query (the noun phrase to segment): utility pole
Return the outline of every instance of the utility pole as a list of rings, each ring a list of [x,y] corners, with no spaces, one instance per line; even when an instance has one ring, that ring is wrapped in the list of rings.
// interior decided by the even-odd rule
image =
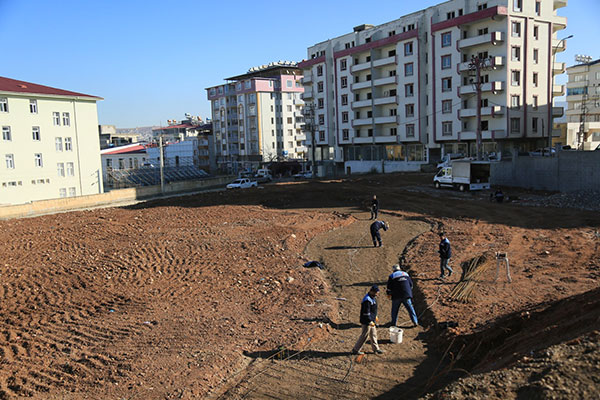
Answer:
[[[469,67],[470,73],[475,75],[475,79],[474,84],[477,96],[477,105],[476,109],[477,113],[476,140],[477,158],[478,162],[482,160],[482,142],[481,119],[482,88],[481,69],[486,70],[491,68],[491,62],[490,58],[480,58],[477,56],[472,56]]]
[[[163,140],[162,133],[159,139],[159,143],[160,171],[160,176],[161,194],[164,193],[164,166],[163,145]]]
[[[315,142],[315,111],[313,103],[305,103],[305,105],[302,112],[304,117],[304,132],[310,132],[311,140],[311,154],[312,152],[311,167],[312,177],[315,178],[316,177],[315,162],[316,149]]]

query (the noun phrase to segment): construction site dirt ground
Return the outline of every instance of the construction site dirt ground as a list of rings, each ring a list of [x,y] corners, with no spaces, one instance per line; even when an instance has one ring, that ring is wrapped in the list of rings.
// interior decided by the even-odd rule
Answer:
[[[490,204],[486,193],[462,193],[431,188],[431,174],[390,174],[338,180],[285,183],[232,192],[215,192],[154,201],[127,207],[74,212],[0,222],[0,399],[34,398],[45,399],[346,398],[593,398],[600,391],[599,340],[600,214],[591,212],[527,206],[521,202]],[[402,254],[415,284],[415,306],[422,326],[411,329],[405,309],[400,310],[404,336],[401,345],[389,342],[390,302],[382,291],[379,296],[379,339],[384,355],[373,354],[367,342],[364,357],[349,354],[360,332],[359,303],[371,284],[383,285]],[[384,247],[373,249],[368,229],[370,222],[366,204],[375,193],[382,207],[380,218],[390,223],[390,230],[382,233]],[[456,273],[442,282],[437,251],[438,231],[445,231],[453,246],[452,266]],[[464,264],[480,256],[482,262],[471,279],[458,285]],[[503,268],[496,279],[495,252],[507,253],[512,283]],[[325,269],[302,267],[309,260],[321,261]],[[504,190],[513,199],[525,192]]]

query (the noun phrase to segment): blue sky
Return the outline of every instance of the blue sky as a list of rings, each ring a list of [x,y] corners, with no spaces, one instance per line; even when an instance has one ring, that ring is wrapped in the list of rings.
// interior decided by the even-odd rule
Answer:
[[[116,125],[121,128],[165,124],[167,119],[182,119],[185,112],[210,118],[210,108],[204,88],[222,83],[224,78],[244,73],[251,67],[279,60],[298,61],[306,57],[307,46],[350,32],[354,26],[364,23],[377,25],[441,2],[437,0],[402,1],[386,0],[371,2],[352,0],[307,0],[291,4],[278,1],[107,0],[99,1],[73,0],[0,0],[0,36],[3,40],[1,50],[0,75],[12,78],[100,96],[104,98],[98,105],[99,123]],[[600,36],[600,0],[571,0],[568,7],[559,10],[559,14],[568,17],[568,28],[558,36],[575,35],[568,42],[568,51],[557,54],[557,60],[572,65],[574,54],[586,54],[600,59],[600,47],[596,41]]]

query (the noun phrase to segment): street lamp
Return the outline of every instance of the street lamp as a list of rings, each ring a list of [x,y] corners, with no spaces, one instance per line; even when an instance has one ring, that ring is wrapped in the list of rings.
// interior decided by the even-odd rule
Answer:
[[[554,115],[553,111],[554,99],[554,80],[555,76],[554,69],[556,53],[558,48],[564,42],[568,39],[572,38],[574,35],[569,35],[558,42],[556,46],[553,47],[552,59],[552,63],[551,67],[552,75],[551,83],[552,87],[551,89],[552,97],[551,95],[550,113],[551,114],[548,138],[548,143],[549,153],[552,146],[552,140],[554,125]]]

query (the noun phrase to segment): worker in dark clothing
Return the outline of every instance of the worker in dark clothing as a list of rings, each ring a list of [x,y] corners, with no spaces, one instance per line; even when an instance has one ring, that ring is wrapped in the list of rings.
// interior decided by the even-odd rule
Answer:
[[[383,353],[378,344],[377,339],[376,325],[377,321],[377,305],[376,298],[379,288],[377,285],[373,285],[363,299],[361,304],[360,321],[362,327],[362,331],[360,336],[352,350],[352,354],[365,354],[360,350],[368,337],[370,341],[373,351],[379,354]]]
[[[448,270],[448,277],[452,275],[453,270],[448,264],[450,258],[452,254],[451,249],[450,243],[444,233],[439,233],[440,241],[439,246],[440,266],[441,272],[440,277],[441,279],[445,278],[445,271]]]
[[[381,236],[379,232],[379,230],[383,228],[386,232],[389,228],[389,224],[383,221],[375,220],[370,226],[370,231],[374,247],[378,247],[376,246],[382,247],[382,241]]]
[[[497,190],[496,190],[495,194],[494,194],[496,202],[499,203],[503,203],[504,197],[504,196],[503,192],[499,189]]]
[[[387,293],[391,298],[392,302],[391,317],[391,325],[393,326],[397,324],[397,320],[400,304],[404,305],[410,316],[413,326],[418,326],[418,319],[412,303],[412,291],[413,283],[407,272],[402,271],[401,265],[397,264],[393,266],[393,273],[389,276],[387,284]]]
[[[379,204],[378,199],[377,201],[376,195],[374,195],[371,204],[371,220],[376,220],[378,216]]]

